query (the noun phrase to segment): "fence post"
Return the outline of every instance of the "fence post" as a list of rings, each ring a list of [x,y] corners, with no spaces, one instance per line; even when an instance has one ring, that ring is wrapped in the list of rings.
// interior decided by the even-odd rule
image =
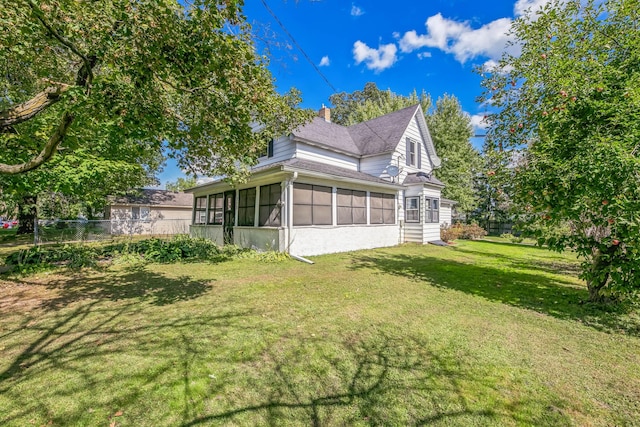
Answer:
[[[34,245],[38,246],[38,221],[37,217],[35,218],[34,219]]]

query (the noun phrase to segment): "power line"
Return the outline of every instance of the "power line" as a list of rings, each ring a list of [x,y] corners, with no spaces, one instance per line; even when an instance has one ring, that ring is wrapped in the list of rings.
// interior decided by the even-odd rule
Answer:
[[[316,65],[306,53],[293,36],[266,3],[266,0],[260,0],[266,9],[282,29],[286,35],[290,38],[293,43],[303,56],[311,65],[314,69],[321,77],[326,83],[333,91],[335,93],[339,92],[336,88],[320,70]]]

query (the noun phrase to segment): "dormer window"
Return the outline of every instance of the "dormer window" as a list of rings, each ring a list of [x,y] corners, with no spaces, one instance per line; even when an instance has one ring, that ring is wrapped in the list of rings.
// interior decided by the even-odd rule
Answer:
[[[417,168],[421,168],[421,150],[419,142],[410,138],[406,138],[406,162],[407,166],[411,166]]]
[[[260,152],[259,158],[265,157],[269,158],[273,157],[274,149],[274,141],[275,140],[271,139],[261,153]]]

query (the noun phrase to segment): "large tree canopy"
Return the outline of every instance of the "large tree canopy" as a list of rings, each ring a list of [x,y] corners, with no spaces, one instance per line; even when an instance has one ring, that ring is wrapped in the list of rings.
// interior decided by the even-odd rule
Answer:
[[[134,142],[154,145],[159,152],[163,145],[177,160],[180,167],[193,173],[237,175],[238,166],[253,163],[266,142],[304,121],[308,113],[295,109],[299,99],[295,92],[283,97],[276,92],[264,58],[256,53],[249,28],[242,13],[243,0],[196,0],[184,6],[176,0],[114,0],[92,1],[60,0],[16,0],[1,3],[0,15],[0,174],[18,174],[32,170],[49,161],[58,150],[74,150],[104,141],[111,151]]]
[[[498,68],[485,80],[486,96],[500,112],[492,117],[491,140],[500,141],[504,150],[522,150],[525,154],[518,163],[510,165],[515,171],[515,200],[527,222],[538,230],[539,242],[555,249],[574,248],[583,259],[583,276],[587,282],[592,300],[601,300],[611,294],[640,289],[640,169],[640,2],[636,0],[610,0],[602,2],[587,1],[551,2],[536,16],[515,21],[512,32],[521,41],[522,51],[519,56],[504,56]],[[568,232],[561,235],[543,233],[544,229],[566,227]]]

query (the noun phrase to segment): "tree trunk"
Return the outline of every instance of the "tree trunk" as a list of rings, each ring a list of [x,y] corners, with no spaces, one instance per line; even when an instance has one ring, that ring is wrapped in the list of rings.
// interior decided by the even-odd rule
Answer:
[[[591,267],[590,278],[587,282],[587,286],[589,293],[589,301],[595,303],[603,303],[608,299],[602,293],[602,291],[606,286],[609,279],[609,274],[608,272],[603,275],[599,272],[606,268],[611,264],[607,257],[602,257],[602,253],[598,250],[594,250],[593,255],[593,259]],[[617,248],[613,247],[608,251],[610,256]]]
[[[34,224],[37,218],[37,196],[24,196],[21,202],[18,207],[18,218],[19,224],[17,234],[34,234]]]

